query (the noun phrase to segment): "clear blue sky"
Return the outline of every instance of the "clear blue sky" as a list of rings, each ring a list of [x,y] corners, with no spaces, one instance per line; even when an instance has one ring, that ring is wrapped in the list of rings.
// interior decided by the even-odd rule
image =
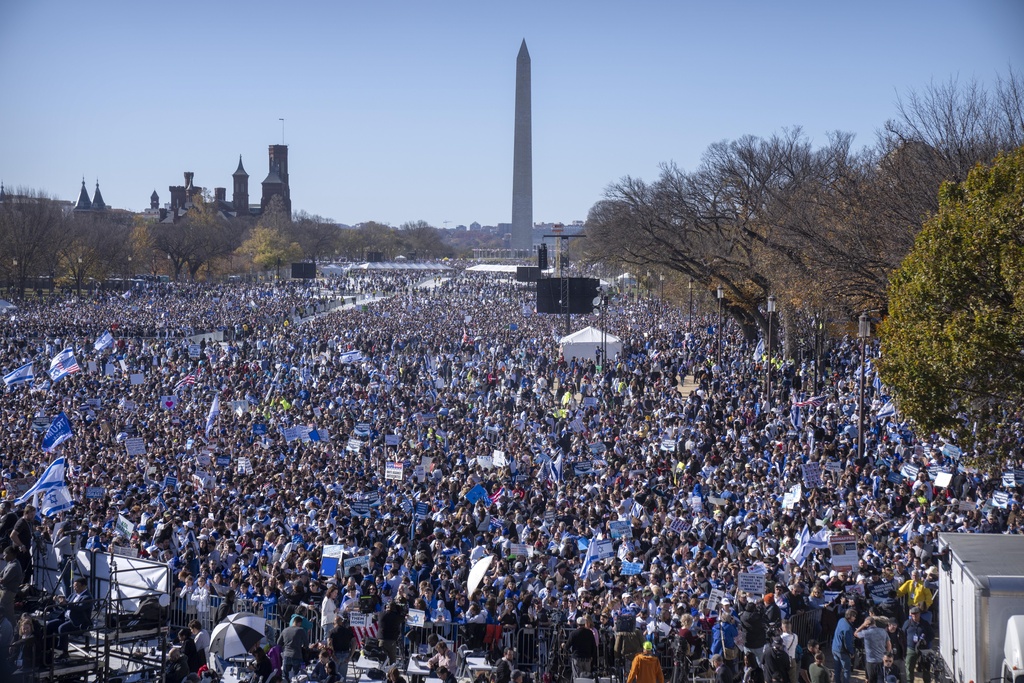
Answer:
[[[990,84],[1010,67],[1024,69],[1024,2],[1016,0],[733,2],[723,0],[452,2],[377,1],[156,3],[152,2],[10,1],[0,6],[0,178],[9,187],[26,186],[74,200],[83,174],[91,190],[97,177],[108,205],[135,210],[144,209],[154,188],[168,202],[168,185],[180,184],[187,169],[203,187],[231,186],[231,176],[242,153],[254,202],[267,171],[267,145],[281,141],[281,117],[289,150],[293,207],[350,224],[363,221],[496,224],[510,221],[515,57],[525,37],[532,57],[534,215],[536,222],[582,220],[608,184],[627,174],[653,179],[664,161],[693,170],[710,143],[749,134],[765,136],[799,124],[817,145],[834,129],[855,133],[857,146],[871,145],[877,130],[894,114],[897,95],[954,77]]]

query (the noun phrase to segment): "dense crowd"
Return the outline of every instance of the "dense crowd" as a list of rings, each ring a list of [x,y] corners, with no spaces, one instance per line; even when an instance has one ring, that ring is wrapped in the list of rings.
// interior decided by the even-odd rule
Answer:
[[[0,364],[6,373],[34,359],[37,382],[9,388],[0,402],[0,429],[7,430],[0,465],[9,487],[2,513],[11,524],[22,516],[39,536],[34,553],[63,538],[76,547],[103,552],[118,544],[169,566],[175,579],[175,602],[203,634],[237,603],[280,616],[283,638],[302,605],[314,605],[317,638],[344,648],[350,613],[373,613],[384,648],[393,647],[410,610],[422,610],[425,624],[463,626],[484,639],[488,630],[567,625],[566,651],[578,676],[600,668],[598,641],[615,642],[614,658],[650,643],[685,642],[687,657],[713,656],[723,676],[743,673],[742,652],[770,677],[772,642],[783,642],[793,663],[791,682],[810,667],[826,633],[841,640],[823,642],[842,681],[846,625],[862,637],[866,614],[905,641],[910,606],[933,624],[938,532],[1020,533],[1022,416],[1010,416],[998,446],[1003,458],[992,471],[969,468],[956,445],[913,432],[886,408],[887,396],[855,339],[836,338],[816,374],[809,359],[775,360],[771,396],[766,395],[766,361],[736,327],[715,328],[715,315],[691,320],[662,300],[616,296],[602,322],[623,344],[617,357],[561,358],[562,318],[534,314],[527,288],[493,276],[462,273],[418,289],[408,275],[336,281],[332,291],[280,285],[156,285],[98,298],[23,302],[0,322]],[[58,454],[67,457],[67,484],[76,507],[40,521],[11,505],[16,483],[31,484]],[[295,310],[353,287],[388,296],[295,322]],[[74,434],[51,454],[39,449],[46,421],[64,411]],[[71,346],[82,369],[54,383],[40,379],[55,352]],[[849,567],[834,566],[823,532],[851,535],[856,546]],[[859,371],[866,361],[864,448],[858,453]],[[812,639],[786,638],[802,614],[816,613]],[[469,569],[487,555],[494,557],[478,589],[468,593]],[[193,343],[184,334],[231,328],[230,341]],[[325,546],[344,553],[336,573],[321,572]],[[116,342],[97,353],[92,345],[107,330]],[[573,325],[598,324],[598,315],[575,317]],[[129,454],[126,444],[140,438],[145,452]],[[214,396],[223,409],[207,428]],[[0,529],[0,543],[18,534]],[[297,658],[285,647],[285,667]]]

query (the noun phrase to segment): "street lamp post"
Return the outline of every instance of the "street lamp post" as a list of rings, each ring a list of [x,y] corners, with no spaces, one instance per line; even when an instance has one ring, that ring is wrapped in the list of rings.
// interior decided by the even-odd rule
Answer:
[[[769,295],[767,302],[768,326],[766,349],[767,353],[767,388],[766,395],[767,409],[771,411],[772,391],[772,360],[773,338],[773,318],[775,310],[776,300],[774,295]]]
[[[864,414],[865,406],[865,377],[866,355],[866,345],[867,341],[871,336],[871,324],[867,313],[862,313],[859,319],[858,336],[861,342],[861,355],[859,401],[858,448],[858,460],[862,461],[864,457],[864,430],[865,418]]]
[[[660,287],[661,291],[660,294],[660,298],[664,303],[664,286],[665,278],[664,274],[659,274]]]
[[[724,290],[722,286],[718,285],[717,289],[718,311],[717,347],[716,365],[721,366],[722,346],[722,338],[723,332],[722,328],[723,320],[723,310]]]
[[[688,332],[692,332],[693,304],[693,285],[694,281],[692,277],[690,277],[688,285],[688,300],[689,298],[688,307],[688,324],[687,326]]]
[[[13,258],[13,266],[12,283],[10,288],[12,297],[14,296],[14,292],[15,288],[20,282],[18,275],[18,262],[17,258]]]
[[[82,265],[83,261],[80,255],[77,259],[78,268],[77,269],[77,283],[78,297],[81,298],[81,286],[83,278]]]

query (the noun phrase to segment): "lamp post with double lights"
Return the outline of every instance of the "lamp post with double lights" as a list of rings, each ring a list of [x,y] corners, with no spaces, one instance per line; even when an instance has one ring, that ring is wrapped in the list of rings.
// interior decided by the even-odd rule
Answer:
[[[866,344],[871,335],[871,323],[867,313],[862,313],[859,319],[858,336],[861,342],[861,355],[859,401],[859,413],[858,436],[857,452],[859,462],[864,459],[865,389]]]
[[[721,368],[722,346],[722,340],[723,332],[722,328],[723,320],[723,310],[724,290],[722,286],[718,285],[716,293],[718,302],[718,315],[717,344],[717,353],[716,364]]]
[[[771,410],[772,394],[772,359],[773,337],[773,318],[775,310],[776,300],[774,295],[770,295],[767,300],[768,329],[766,346],[767,358],[767,379],[766,406],[769,412]]]

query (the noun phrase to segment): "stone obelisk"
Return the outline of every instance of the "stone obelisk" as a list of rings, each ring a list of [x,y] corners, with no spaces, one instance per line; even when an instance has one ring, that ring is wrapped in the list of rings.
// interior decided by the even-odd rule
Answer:
[[[515,106],[511,236],[511,245],[512,249],[531,250],[533,245],[532,232],[533,225],[532,168],[531,74],[531,62],[526,43],[524,38],[517,58]]]

